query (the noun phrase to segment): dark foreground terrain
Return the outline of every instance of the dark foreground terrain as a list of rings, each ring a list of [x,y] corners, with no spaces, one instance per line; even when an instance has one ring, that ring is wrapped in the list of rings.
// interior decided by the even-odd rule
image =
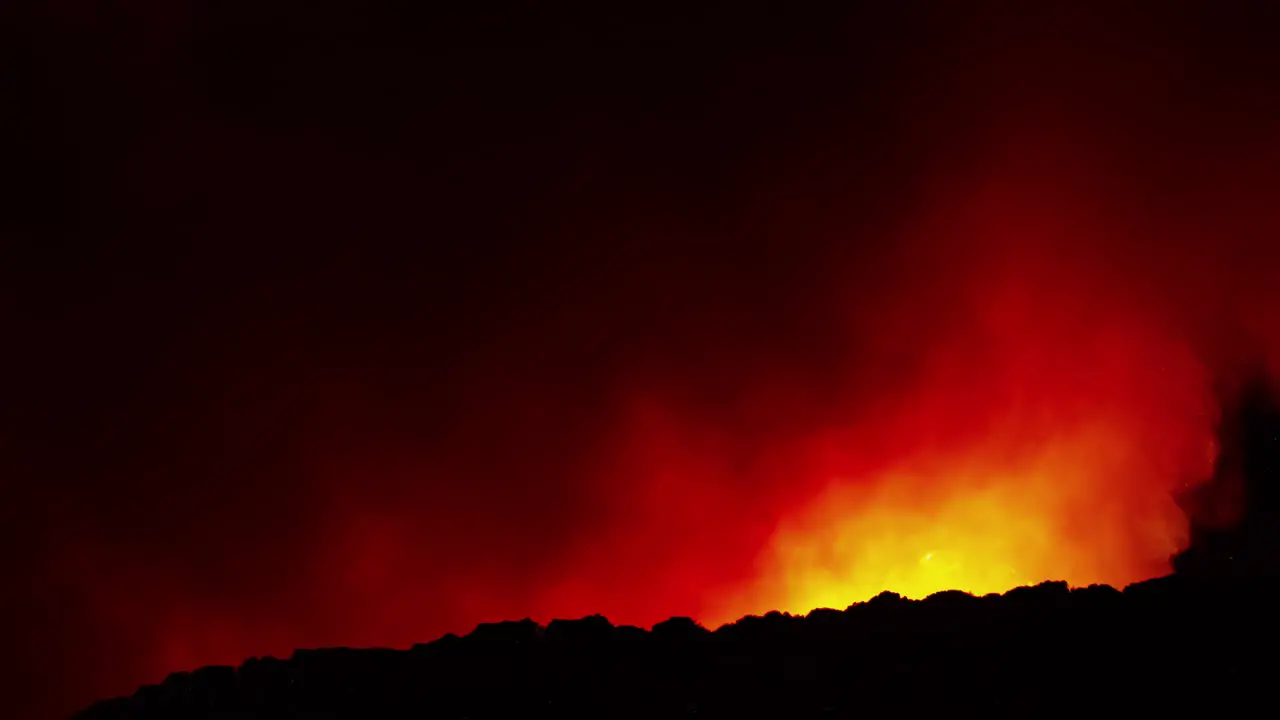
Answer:
[[[466,637],[449,636],[405,651],[336,649],[298,651],[289,659],[250,659],[238,668],[212,667],[172,676],[129,697],[102,702],[81,713],[78,718],[185,717],[518,718],[522,717],[647,718],[677,717],[776,718],[899,716],[945,712],[1035,716],[1063,713],[1214,714],[1269,712],[1275,708],[1280,581],[1172,576],[1117,589],[1101,586],[1072,590],[1056,582],[983,597],[948,591],[917,602],[889,594],[840,610],[817,610],[803,617],[770,612],[710,631],[676,617],[653,628],[615,627],[600,616],[539,626],[530,620],[482,625]]]

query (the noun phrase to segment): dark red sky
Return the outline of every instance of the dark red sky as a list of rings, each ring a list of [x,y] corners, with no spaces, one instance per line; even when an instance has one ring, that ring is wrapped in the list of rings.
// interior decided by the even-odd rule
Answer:
[[[954,585],[980,592],[1046,578],[1122,583],[1161,573],[1186,528],[1168,493],[1208,473],[1218,388],[1236,381],[1242,364],[1280,349],[1276,192],[1280,189],[1280,16],[1274,3],[1032,3],[851,2],[823,12],[717,2],[677,14],[653,4],[586,12],[567,3],[508,3],[506,12],[437,14],[418,2],[123,2],[10,3],[2,23],[0,124],[7,206],[0,223],[0,329],[5,339],[0,408],[0,472],[6,487],[3,557],[13,586],[4,601],[19,716],[55,714],[198,665],[330,644],[405,646],[493,619],[602,614],[641,625],[682,613],[713,624],[750,611],[848,604],[886,587],[919,593]]]

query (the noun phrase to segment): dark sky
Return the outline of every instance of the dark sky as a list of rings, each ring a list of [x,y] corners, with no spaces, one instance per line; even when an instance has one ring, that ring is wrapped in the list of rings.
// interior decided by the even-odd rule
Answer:
[[[0,152],[5,201],[0,219],[0,445],[9,658],[19,717],[56,715],[184,668],[328,644],[404,646],[495,619],[592,614],[644,625],[680,613],[714,624],[747,612],[851,603],[885,588],[927,592],[953,586],[983,592],[1043,578],[1124,583],[1164,572],[1186,526],[1167,495],[1208,474],[1219,390],[1247,360],[1271,363],[1279,346],[1280,4],[1265,2],[849,2],[797,8],[798,3],[494,3],[495,10],[440,11],[430,3],[273,0],[7,2],[0,21]]]

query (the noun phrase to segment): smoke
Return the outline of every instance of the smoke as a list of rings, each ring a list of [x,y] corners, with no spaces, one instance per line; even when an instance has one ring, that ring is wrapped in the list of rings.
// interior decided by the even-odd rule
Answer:
[[[21,219],[36,243],[7,286],[14,343],[4,469],[20,488],[9,546],[39,598],[10,613],[27,627],[31,675],[76,674],[67,702],[127,691],[173,670],[322,645],[407,645],[489,620],[606,614],[612,621],[648,624],[681,613],[714,625],[748,612],[848,605],[887,589],[917,596],[952,587],[982,593],[1047,579],[1122,584],[1161,574],[1188,540],[1188,521],[1174,499],[1213,474],[1221,398],[1257,357],[1277,370],[1276,216],[1271,207],[1280,178],[1274,67],[1261,15],[1091,12],[1074,3],[1004,14],[862,7],[836,19],[708,13],[688,18],[687,31],[578,19],[433,18],[337,13],[253,15],[233,2],[146,23],[136,53],[51,20],[36,58],[58,85],[29,97],[49,208]]]

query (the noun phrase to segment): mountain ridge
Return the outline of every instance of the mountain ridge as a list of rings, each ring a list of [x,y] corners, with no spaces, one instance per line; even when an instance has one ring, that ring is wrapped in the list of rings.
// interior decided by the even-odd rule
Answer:
[[[795,615],[778,611],[748,616],[710,631],[688,617],[674,617],[647,629],[611,623],[601,615],[539,624],[530,619],[480,624],[466,636],[451,634],[404,650],[336,648],[297,650],[287,659],[251,657],[238,667],[214,666],[172,674],[159,684],[141,686],[132,696],[98,702],[74,716],[79,720],[134,717],[444,717],[727,717],[761,711],[776,717],[849,717],[871,707],[934,712],[985,702],[995,712],[1052,699],[1083,711],[1100,704],[1123,705],[1136,711],[1210,709],[1261,699],[1241,690],[1243,678],[1267,676],[1277,665],[1257,645],[1280,636],[1274,605],[1280,577],[1201,577],[1170,575],[1116,588],[1100,584],[1075,589],[1058,580],[977,597],[954,589],[913,601],[889,591],[841,610],[826,607]],[[1179,682],[1190,667],[1199,685]],[[1214,658],[1212,663],[1195,663],[1193,657]]]

